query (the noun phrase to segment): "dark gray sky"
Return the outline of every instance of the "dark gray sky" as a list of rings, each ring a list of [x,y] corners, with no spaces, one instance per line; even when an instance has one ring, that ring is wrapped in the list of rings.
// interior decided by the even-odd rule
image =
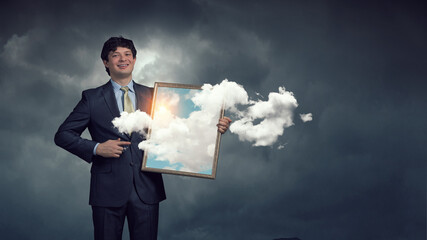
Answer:
[[[161,203],[159,240],[197,239],[271,239],[283,237],[298,237],[303,240],[350,240],[369,239],[382,240],[399,239],[426,240],[426,152],[423,146],[426,142],[426,45],[427,39],[426,4],[420,2],[362,1],[351,3],[340,1],[134,1],[67,1],[33,1],[14,0],[3,3],[1,8],[0,59],[1,160],[0,165],[0,239],[92,239],[91,211],[88,202],[90,165],[54,145],[53,135],[80,98],[82,90],[104,84],[108,79],[99,57],[102,45],[108,37],[120,35],[133,39],[139,52],[134,78],[137,82],[151,86],[156,81],[176,82],[192,84],[219,83],[225,78],[242,84],[250,94],[256,92],[266,95],[282,86],[294,93],[299,103],[296,113],[313,113],[314,120],[305,124],[295,117],[295,125],[286,129],[276,144],[287,144],[280,150],[275,147],[252,147],[250,143],[239,141],[236,135],[227,133],[222,139],[217,178],[213,180],[164,175],[168,199]]]

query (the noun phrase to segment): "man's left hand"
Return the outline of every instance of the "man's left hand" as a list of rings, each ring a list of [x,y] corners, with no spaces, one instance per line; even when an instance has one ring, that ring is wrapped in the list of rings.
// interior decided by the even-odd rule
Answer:
[[[222,134],[223,134],[228,130],[230,123],[232,120],[228,117],[224,117],[220,119],[217,125],[218,129],[218,131]]]

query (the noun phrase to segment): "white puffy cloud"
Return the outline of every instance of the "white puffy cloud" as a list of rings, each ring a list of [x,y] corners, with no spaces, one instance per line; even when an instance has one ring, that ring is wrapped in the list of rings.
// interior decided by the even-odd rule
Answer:
[[[300,117],[303,122],[313,121],[311,120],[313,120],[312,113],[309,113],[305,114],[300,114]]]
[[[235,82],[231,82],[226,79],[220,83],[213,86],[209,84],[204,84],[202,87],[203,92],[196,93],[192,100],[194,104],[200,107],[203,111],[210,112],[216,112],[220,110],[223,105],[225,110],[229,110],[234,113],[238,113],[237,105],[247,105],[249,102],[247,93],[243,87]]]
[[[112,123],[120,132],[124,133],[139,132],[143,134],[145,134],[144,130],[148,128],[150,125],[152,121],[150,116],[146,113],[139,110],[134,111],[136,112],[130,113],[126,112],[122,112],[120,117],[118,118],[113,119]]]
[[[280,149],[284,149],[286,147],[284,146],[288,144],[286,143],[285,144],[281,144],[276,148],[280,150]]]
[[[275,143],[278,137],[282,135],[284,131],[284,129],[293,125],[293,111],[298,105],[297,101],[291,92],[286,91],[284,87],[280,87],[278,92],[271,92],[268,96],[268,101],[250,101],[250,105],[247,110],[239,113],[243,117],[231,124],[230,131],[238,135],[240,140],[243,140],[253,142],[253,146],[269,146]],[[259,120],[260,124],[254,124],[255,120]]]

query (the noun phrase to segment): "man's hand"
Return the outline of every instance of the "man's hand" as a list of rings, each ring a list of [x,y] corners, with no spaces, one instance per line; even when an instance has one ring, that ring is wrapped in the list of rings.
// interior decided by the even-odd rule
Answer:
[[[126,146],[131,144],[131,142],[125,141],[120,141],[120,137],[116,140],[109,140],[105,142],[99,144],[97,148],[96,149],[96,154],[107,158],[119,158],[122,153],[124,149],[122,146]]]
[[[224,117],[220,119],[217,125],[218,129],[218,130],[221,134],[225,133],[228,129],[231,121],[233,121],[228,117]]]

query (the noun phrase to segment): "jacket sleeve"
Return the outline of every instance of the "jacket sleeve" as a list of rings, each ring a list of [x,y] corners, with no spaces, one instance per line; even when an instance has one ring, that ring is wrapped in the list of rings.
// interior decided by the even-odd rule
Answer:
[[[55,144],[62,148],[79,157],[89,163],[92,162],[93,154],[93,150],[97,142],[91,140],[85,139],[81,137],[82,132],[87,128],[90,122],[91,111],[90,104],[87,97],[87,91],[82,92],[82,98],[71,113],[61,125],[56,133],[54,138]]]

